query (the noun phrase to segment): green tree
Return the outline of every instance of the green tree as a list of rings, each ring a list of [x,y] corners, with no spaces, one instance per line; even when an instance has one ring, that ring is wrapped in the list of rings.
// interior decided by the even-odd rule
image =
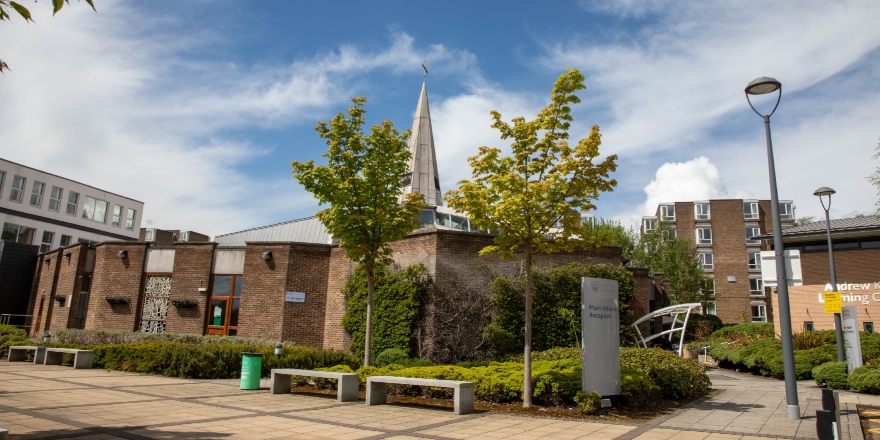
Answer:
[[[645,234],[639,238],[638,244],[634,247],[633,266],[646,267],[650,268],[652,272],[662,272],[664,279],[670,280],[670,301],[674,304],[698,302],[706,305],[711,302],[712,281],[701,267],[697,250],[695,243],[690,239],[676,237],[670,225],[664,222],[659,222],[654,232]]]
[[[512,125],[502,121],[500,113],[492,110],[493,128],[499,130],[501,139],[512,139],[510,155],[504,156],[499,148],[480,147],[478,154],[468,159],[472,169],[472,179],[458,182],[459,188],[446,193],[449,207],[469,214],[472,222],[478,229],[498,231],[493,244],[482,249],[480,255],[496,253],[502,258],[512,259],[518,251],[523,258],[526,277],[525,293],[524,406],[531,406],[532,396],[531,370],[532,304],[532,265],[535,254],[572,250],[577,247],[591,247],[595,245],[589,227],[581,224],[579,213],[595,209],[593,202],[601,192],[612,191],[617,182],[608,176],[616,169],[617,155],[612,155],[597,164],[592,160],[598,156],[601,139],[598,126],[593,126],[588,137],[571,146],[567,141],[571,120],[571,105],[581,102],[574,92],[585,88],[583,75],[578,70],[568,69],[554,84],[550,102],[531,122],[520,116],[512,120]]]
[[[591,231],[594,236],[609,244],[617,245],[621,247],[621,264],[625,266],[631,266],[635,254],[635,250],[639,242],[639,234],[632,227],[628,228],[623,227],[618,221],[604,219],[600,218],[590,224]]]
[[[9,13],[10,9],[19,15],[27,22],[34,22],[30,12],[28,9],[19,3],[11,0],[0,0],[0,21],[6,20],[11,21]],[[62,9],[62,8],[65,3],[69,5],[69,0],[52,0],[53,6],[53,15]],[[9,69],[8,65],[0,58],[0,73]],[[85,0],[92,8],[96,11],[92,0]]]
[[[328,152],[323,155],[328,161],[326,166],[315,165],[312,160],[305,162],[292,161],[293,177],[323,205],[330,204],[329,208],[320,211],[316,214],[329,232],[346,252],[346,258],[357,263],[367,276],[367,296],[364,365],[370,365],[373,294],[377,271],[390,263],[392,252],[389,242],[401,239],[418,226],[417,216],[423,204],[423,196],[411,193],[399,204],[400,183],[407,170],[407,163],[410,157],[407,144],[410,132],[399,133],[388,120],[373,126],[366,136],[363,131],[366,97],[352,98],[353,106],[348,109],[348,118],[341,111],[329,123],[322,121],[314,128],[329,146]]]

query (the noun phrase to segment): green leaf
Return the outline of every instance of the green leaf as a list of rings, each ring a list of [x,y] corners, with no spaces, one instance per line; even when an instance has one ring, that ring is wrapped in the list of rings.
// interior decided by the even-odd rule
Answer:
[[[10,70],[7,64],[2,60],[0,60],[0,73],[1,73],[7,70]]]
[[[27,21],[34,22],[28,9],[16,2],[12,1],[9,4],[19,15]]]
[[[92,10],[96,12],[95,5],[94,7],[93,0],[84,0],[94,9]]]
[[[53,2],[53,15],[54,15],[59,11],[61,10],[65,2],[65,0],[52,0]]]

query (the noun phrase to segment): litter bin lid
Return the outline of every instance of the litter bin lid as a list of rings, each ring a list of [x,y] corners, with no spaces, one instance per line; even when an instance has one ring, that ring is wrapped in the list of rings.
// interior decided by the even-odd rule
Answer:
[[[243,356],[252,357],[261,357],[264,355],[261,353],[257,353],[245,352],[244,351]]]

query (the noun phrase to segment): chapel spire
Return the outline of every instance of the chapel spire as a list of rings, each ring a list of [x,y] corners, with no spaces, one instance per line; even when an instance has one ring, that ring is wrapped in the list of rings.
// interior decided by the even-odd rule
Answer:
[[[403,180],[402,196],[411,193],[418,193],[423,195],[427,206],[441,206],[441,196],[435,151],[426,86],[426,76],[428,72],[425,64],[421,65],[425,71],[425,77],[414,118],[411,135],[408,146],[411,157],[409,162],[408,171]]]

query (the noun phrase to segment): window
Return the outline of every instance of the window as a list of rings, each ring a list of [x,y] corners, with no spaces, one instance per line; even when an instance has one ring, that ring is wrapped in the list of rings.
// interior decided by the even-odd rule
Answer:
[[[86,195],[84,200],[82,214],[82,218],[92,220],[101,223],[105,223],[106,219],[106,213],[108,205],[106,201],[95,199]]]
[[[49,252],[52,248],[52,243],[54,239],[54,232],[44,231],[42,237],[40,252],[43,253]]]
[[[697,228],[696,230],[697,244],[712,244],[712,236],[710,228]]]
[[[873,322],[864,322],[863,325],[864,331],[870,333],[874,333],[874,326]]]
[[[766,322],[767,319],[766,314],[766,305],[760,304],[751,306],[752,316],[752,322]]]
[[[760,229],[755,227],[749,227],[745,229],[746,244],[758,244],[760,240],[754,240],[753,237],[760,235]]]
[[[112,218],[111,225],[115,227],[120,227],[123,207],[119,205],[114,205],[113,215]]]
[[[43,194],[45,185],[44,183],[37,181],[33,181],[32,192],[30,199],[30,206],[41,207]]]
[[[758,206],[758,202],[744,202],[743,207],[744,219],[759,219]]]
[[[709,293],[711,296],[715,296],[715,283],[714,278],[710,278],[707,282],[708,282]]]
[[[78,198],[79,194],[75,192],[71,191],[68,194],[68,200],[66,210],[66,214],[75,216],[77,208],[78,202]]]
[[[748,270],[757,270],[761,269],[761,261],[760,252],[748,252]]]
[[[804,331],[813,331],[814,329],[814,323],[810,321],[806,321],[808,322],[804,322]]]
[[[655,219],[643,219],[643,232],[646,234],[654,232],[656,229],[657,224],[657,220]]]
[[[3,184],[5,180],[5,171],[0,171],[0,194],[2,194]]]
[[[716,307],[715,303],[711,303],[706,305],[706,314],[709,315],[716,315],[717,313]]]
[[[709,253],[699,253],[698,255],[701,267],[706,270],[713,270],[713,255],[710,251]]]
[[[129,230],[133,230],[136,214],[136,210],[132,209],[128,209],[127,212],[125,229]]]
[[[695,213],[695,220],[706,220],[710,219],[710,208],[709,203],[694,203]]]
[[[791,203],[779,203],[779,209],[780,219],[789,219],[794,220],[794,215],[793,208]]]
[[[2,235],[0,235],[0,239],[11,241],[22,244],[32,244],[34,235],[36,231],[35,229],[10,223],[4,223]]]
[[[69,246],[72,241],[72,237],[68,235],[61,235],[60,240],[60,246],[63,247]]]
[[[589,214],[581,213],[580,225],[582,226],[586,225],[595,226],[595,218],[594,214]]]
[[[675,205],[661,205],[660,210],[661,220],[666,221],[675,221]]]
[[[213,277],[210,307],[208,317],[208,334],[235,336],[237,333],[237,326],[241,301],[242,283],[243,277],[240,275],[216,275]]]
[[[664,239],[674,238],[677,237],[676,229],[667,229],[663,231],[662,235]]]
[[[154,242],[155,240],[155,232],[156,230],[152,228],[149,228],[145,230],[145,239],[144,237],[145,242]]]
[[[59,212],[60,208],[61,199],[63,190],[59,187],[53,186],[50,193],[50,200],[48,210],[55,212]]]
[[[749,279],[749,290],[751,296],[764,296],[765,294],[763,284],[763,279]]]
[[[26,182],[26,179],[20,176],[15,175],[13,179],[11,192],[10,193],[10,201],[13,201],[21,203]]]

